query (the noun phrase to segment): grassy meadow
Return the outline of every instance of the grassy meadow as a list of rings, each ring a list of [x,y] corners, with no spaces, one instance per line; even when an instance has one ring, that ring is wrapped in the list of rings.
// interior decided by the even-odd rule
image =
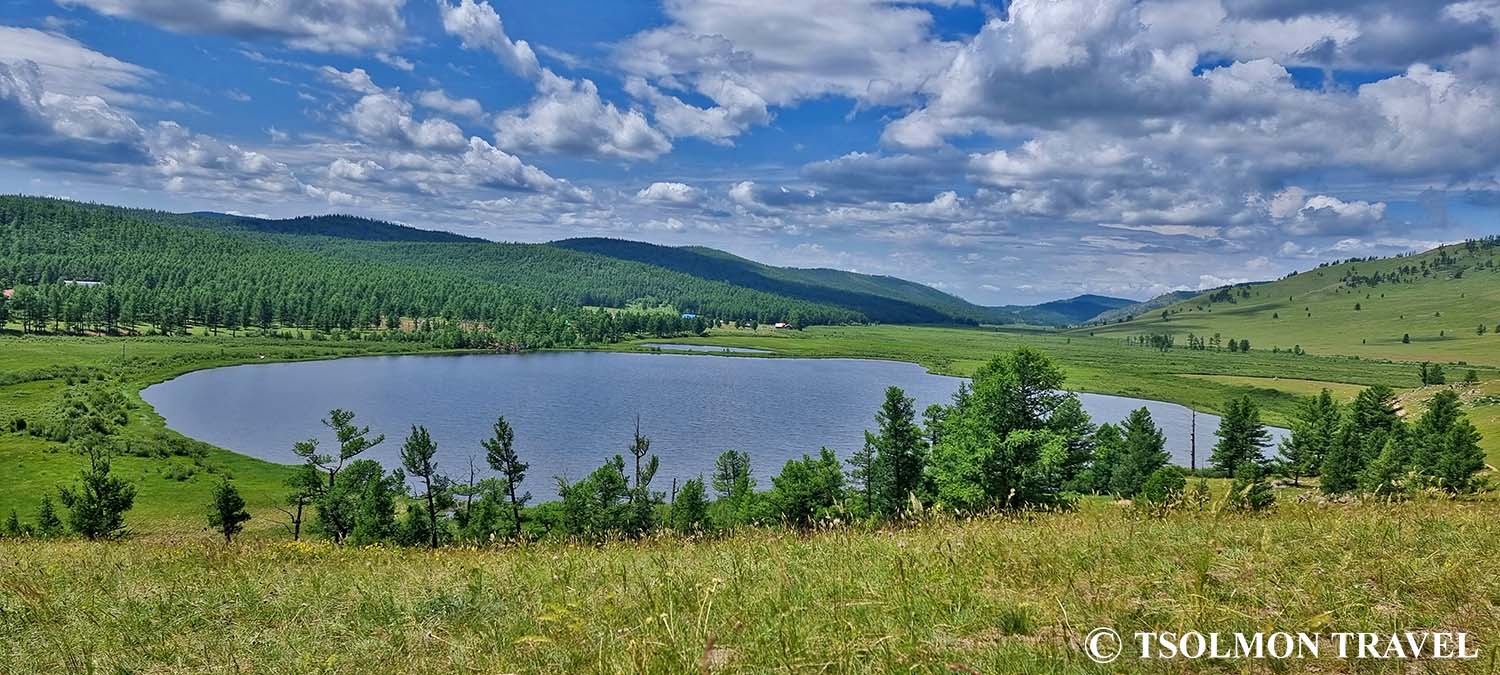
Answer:
[[[1089,501],[1078,512],[956,521],[943,517],[880,531],[846,528],[805,534],[771,529],[749,530],[724,539],[663,538],[597,547],[547,543],[500,549],[403,550],[255,540],[227,547],[196,536],[98,545],[76,541],[0,543],[0,672],[220,673],[519,672],[620,673],[900,672],[1031,673],[1180,672],[1202,668],[1238,672],[1494,672],[1500,652],[1500,504],[1493,502],[1301,503],[1285,494],[1275,515],[1260,517],[1192,510],[1153,520],[1106,501]],[[1464,630],[1479,642],[1480,662],[1418,664],[1415,671],[1398,662],[1284,661],[1224,664],[1122,660],[1106,668],[1085,659],[1078,646],[1084,634],[1101,625],[1119,630],[1331,631]]]

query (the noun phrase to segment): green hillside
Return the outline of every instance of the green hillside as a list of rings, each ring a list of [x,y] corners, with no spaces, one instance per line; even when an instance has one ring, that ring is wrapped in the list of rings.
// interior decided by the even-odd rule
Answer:
[[[1018,317],[1010,313],[976,305],[924,285],[892,277],[861,274],[823,268],[811,269],[774,267],[739,257],[723,251],[702,247],[671,247],[625,240],[602,238],[578,238],[552,242],[556,247],[649,264],[695,276],[809,301],[833,305],[859,312],[875,321],[890,323],[1004,323],[1017,321]]]
[[[1182,346],[1188,334],[1249,340],[1253,349],[1292,349],[1298,346],[1312,354],[1334,354],[1387,359],[1500,364],[1500,239],[1490,238],[1393,258],[1351,260],[1322,266],[1269,283],[1228,287],[1204,293],[1122,323],[1083,328],[1076,331],[1106,336],[1171,333]]]

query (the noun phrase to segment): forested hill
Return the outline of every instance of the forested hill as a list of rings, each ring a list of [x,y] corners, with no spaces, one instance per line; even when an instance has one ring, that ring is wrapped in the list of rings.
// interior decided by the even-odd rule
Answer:
[[[15,287],[29,296],[46,295],[48,303],[29,302],[25,311],[58,323],[61,314],[77,312],[75,325],[92,324],[82,319],[96,301],[110,303],[111,326],[127,308],[136,320],[168,332],[191,326],[276,325],[349,328],[388,324],[395,318],[439,317],[517,327],[535,343],[563,342],[593,318],[576,313],[582,307],[669,306],[679,311],[728,320],[810,324],[864,321],[858,312],[703,279],[665,269],[545,245],[474,242],[375,241],[340,237],[276,234],[242,228],[219,217],[143,212],[45,198],[0,196],[0,287]],[[79,280],[103,282],[98,286],[64,283]]]
[[[602,238],[577,238],[552,242],[556,247],[653,265],[695,276],[809,301],[837,306],[858,312],[876,321],[895,323],[1011,323],[1019,321],[1017,313],[977,305],[924,285],[892,277],[871,275],[821,268],[795,268],[770,266],[714,249],[701,247],[671,247],[626,240]]]
[[[354,216],[337,214],[278,219],[272,219],[208,212],[184,214],[191,217],[184,224],[203,226],[209,224],[234,227],[257,232],[284,234],[325,236],[349,239],[373,241],[445,242],[483,243],[487,240],[441,231],[420,229],[388,222]]]
[[[1028,323],[1046,325],[1066,325],[1084,323],[1105,312],[1136,304],[1133,300],[1088,294],[1062,300],[1053,301],[1029,307],[1017,307],[1013,309]]]
[[[671,247],[614,239],[582,238],[543,244],[500,243],[347,215],[311,216],[278,220],[212,212],[175,213],[20,196],[1,197],[15,237],[37,246],[26,259],[0,259],[0,283],[20,285],[78,279],[109,281],[111,276],[136,272],[122,261],[148,268],[166,258],[139,260],[145,252],[109,237],[110,231],[148,223],[158,227],[152,233],[175,242],[190,243],[193,237],[215,235],[205,241],[242,241],[248,252],[274,258],[280,250],[290,259],[307,261],[303,254],[326,257],[332,267],[366,263],[393,274],[430,275],[494,285],[493,291],[556,307],[658,308],[719,319],[767,323],[783,321],[798,325],[862,322],[917,324],[1077,324],[1108,308],[1130,301],[1085,295],[1036,306],[983,307],[925,285],[896,278],[833,270],[775,267],[704,247]],[[148,284],[184,277],[202,278],[212,271],[193,268],[146,276]],[[95,244],[92,257],[82,260],[66,247],[74,233]]]
[[[1182,345],[1186,336],[1247,339],[1254,349],[1301,349],[1317,354],[1337,354],[1408,360],[1440,360],[1500,364],[1500,239],[1495,237],[1442,247],[1417,254],[1375,259],[1354,259],[1326,264],[1270,282],[1237,285],[1207,291],[1136,316],[1127,321],[1077,329],[1099,335],[1173,334]]]

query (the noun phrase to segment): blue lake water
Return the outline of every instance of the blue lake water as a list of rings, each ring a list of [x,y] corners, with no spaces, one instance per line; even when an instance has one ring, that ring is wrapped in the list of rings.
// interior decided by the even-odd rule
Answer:
[[[388,438],[365,455],[393,468],[399,466],[399,447],[411,424],[425,424],[439,445],[439,470],[466,475],[470,456],[484,469],[481,440],[489,436],[495,416],[503,414],[514,428],[518,450],[530,465],[526,486],[540,499],[555,495],[555,475],[577,481],[616,453],[627,455],[636,416],[662,462],[658,485],[710,473],[716,456],[725,449],[749,450],[757,479],[763,488],[787,460],[827,445],[845,456],[858,449],[889,384],[899,386],[916,399],[918,411],[935,402],[948,403],[962,379],[930,374],[919,366],[903,362],[847,359],[733,358],[705,355],[568,351],[513,355],[488,354],[366,357],[321,361],[243,365],[193,372],[146,389],[141,395],[180,433],[254,457],[284,463],[297,461],[290,449],[296,441],[319,437],[325,450],[337,446],[320,421],[335,406],[356,411],[357,422]],[[1187,464],[1191,412],[1183,406],[1114,396],[1080,394],[1095,422],[1119,422],[1133,409],[1145,404],[1164,431],[1175,462]],[[1197,415],[1198,461],[1202,466],[1213,443],[1217,417]]]

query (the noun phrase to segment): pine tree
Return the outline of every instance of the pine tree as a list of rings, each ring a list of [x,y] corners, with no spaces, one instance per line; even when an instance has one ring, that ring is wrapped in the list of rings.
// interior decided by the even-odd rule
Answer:
[[[224,536],[226,544],[231,543],[233,536],[243,530],[243,523],[251,519],[251,515],[245,510],[245,501],[231,482],[227,479],[223,479],[215,487],[209,508],[208,517],[208,524]]]
[[[1269,508],[1275,504],[1275,492],[1265,479],[1263,467],[1258,462],[1246,461],[1239,464],[1230,489],[1230,504],[1240,510],[1258,512]]]
[[[437,506],[438,492],[443,489],[444,480],[437,472],[437,466],[435,458],[437,447],[425,426],[414,425],[401,450],[401,458],[403,467],[407,473],[423,480],[424,494],[420,496],[426,501],[426,514],[429,521],[428,535],[430,547],[435,549],[438,545]]]
[[[698,532],[706,526],[708,515],[708,503],[704,480],[700,477],[687,480],[677,494],[670,507],[669,519],[672,527],[680,532]]]
[[[1263,461],[1262,448],[1270,441],[1270,436],[1261,421],[1257,405],[1249,396],[1241,396],[1228,402],[1215,435],[1220,439],[1213,449],[1209,460],[1211,465],[1225,475],[1234,476],[1239,474],[1243,465],[1253,462],[1258,468]]]
[[[1293,480],[1294,485],[1298,485],[1300,477],[1316,475],[1326,456],[1337,441],[1341,414],[1338,406],[1328,389],[1323,389],[1318,396],[1305,399],[1300,403],[1297,415],[1293,420],[1290,437],[1281,443],[1279,450],[1281,467]]]
[[[1475,475],[1485,467],[1485,454],[1480,446],[1481,434],[1468,419],[1460,419],[1450,429],[1433,473],[1442,488],[1454,494],[1472,492],[1479,486]]]
[[[1338,440],[1329,448],[1320,468],[1320,488],[1323,493],[1331,495],[1351,492],[1358,488],[1359,480],[1365,465],[1363,450],[1356,438],[1355,425],[1353,419],[1346,419],[1341,426]]]
[[[1124,460],[1125,450],[1124,438],[1116,425],[1106,423],[1098,426],[1093,435],[1092,442],[1094,450],[1089,466],[1080,476],[1078,482],[1078,490],[1095,494],[1110,493],[1114,474]]]
[[[883,515],[894,515],[903,509],[913,494],[919,493],[925,461],[925,446],[921,430],[915,422],[914,400],[898,387],[892,386],[886,390],[884,402],[876,414],[878,433],[874,438],[876,471],[877,480],[873,499],[876,510]]]
[[[37,531],[40,536],[47,537],[54,537],[59,535],[63,532],[64,526],[55,509],[50,495],[44,494],[41,498],[37,518]]]
[[[1152,474],[1166,465],[1170,458],[1165,449],[1165,435],[1155,424],[1148,409],[1143,406],[1130,414],[1122,425],[1123,439],[1123,455],[1111,478],[1111,491],[1122,496],[1132,497],[1138,494]]]
[[[948,409],[941,404],[932,403],[923,412],[923,429],[928,447],[935,447],[940,440],[942,432],[942,426],[948,414]]]
[[[847,461],[850,467],[848,476],[851,486],[861,497],[863,504],[863,512],[867,517],[874,514],[874,500],[878,466],[876,459],[876,446],[875,439],[871,433],[865,432],[865,441],[861,449],[852,454]]]
[[[493,437],[482,442],[485,449],[487,462],[492,469],[499,473],[510,502],[514,532],[518,537],[521,532],[521,509],[532,497],[529,492],[518,495],[518,491],[529,465],[521,461],[514,445],[514,432],[504,417],[500,416],[493,426]]]
[[[356,427],[353,423],[355,412],[341,409],[332,409],[322,424],[334,432],[340,447],[338,456],[316,453],[316,441],[305,444],[299,442],[293,450],[309,464],[318,468],[326,473],[328,485],[330,489],[334,486],[338,474],[347,462],[384,441],[384,434],[369,438],[369,427]]]
[[[124,514],[133,507],[136,492],[134,487],[122,478],[111,475],[111,466],[109,458],[105,452],[92,445],[85,449],[89,460],[89,467],[80,473],[80,484],[60,490],[60,499],[69,511],[69,522],[72,529],[91,540],[121,536],[125,533]]]
[[[748,452],[727,449],[716,458],[714,472],[711,478],[712,486],[720,498],[719,524],[727,527],[731,527],[749,519],[751,506],[754,499],[754,488],[756,483],[752,473],[750,456]]]
[[[1397,427],[1400,431],[1388,435],[1382,449],[1366,466],[1361,474],[1359,484],[1361,490],[1377,495],[1388,496],[1400,494],[1409,490],[1410,486],[1408,481],[1413,464],[1413,455],[1409,438],[1402,427]]]
[[[1415,449],[1412,459],[1416,469],[1431,476],[1449,439],[1448,433],[1462,417],[1460,397],[1453,390],[1445,389],[1437,393],[1428,400],[1425,411],[1412,430],[1415,437]]]

